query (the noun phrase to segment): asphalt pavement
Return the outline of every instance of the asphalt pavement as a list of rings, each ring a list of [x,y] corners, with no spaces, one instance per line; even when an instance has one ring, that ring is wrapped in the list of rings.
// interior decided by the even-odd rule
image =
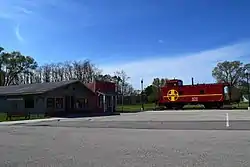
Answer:
[[[16,166],[20,167],[27,166],[45,166],[76,167],[162,167],[167,166],[176,167],[199,166],[203,167],[208,166],[228,167],[249,166],[250,148],[250,134],[248,130],[250,129],[250,112],[246,111],[220,111],[212,111],[180,112],[148,112],[129,114],[123,114],[118,116],[95,117],[71,119],[62,119],[39,122],[20,123],[15,125],[4,125],[0,126],[0,166]],[[225,126],[228,119],[229,127]]]
[[[114,128],[137,129],[149,129],[182,130],[250,130],[250,111],[239,110],[235,111],[229,110],[196,110],[194,111],[182,111],[174,112],[176,111],[156,112],[158,111],[135,113],[128,113],[116,116],[95,117],[89,118],[65,119],[58,121],[50,121],[44,122],[30,123],[26,126],[59,127],[96,128]]]

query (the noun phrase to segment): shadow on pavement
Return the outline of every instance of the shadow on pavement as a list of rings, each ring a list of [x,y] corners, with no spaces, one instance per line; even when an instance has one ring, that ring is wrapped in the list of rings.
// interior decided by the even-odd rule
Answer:
[[[73,114],[69,114],[65,115],[57,114],[51,116],[53,119],[53,117],[68,118],[74,118],[89,117],[94,117],[109,116],[120,115],[120,113],[110,113],[106,112],[108,113],[82,113],[76,114],[78,113]]]

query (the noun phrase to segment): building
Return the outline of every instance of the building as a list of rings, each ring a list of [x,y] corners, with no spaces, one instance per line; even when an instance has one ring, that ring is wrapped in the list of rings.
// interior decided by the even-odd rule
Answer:
[[[0,100],[1,112],[28,112],[33,114],[40,113],[45,113],[49,115],[58,114],[85,113],[92,112],[112,112],[115,110],[116,102],[116,92],[114,83],[106,82],[94,81],[93,83],[85,84],[77,80],[70,80],[68,81],[54,82],[44,83],[28,84],[8,86],[4,86],[0,87]]]
[[[96,111],[101,112],[114,112],[116,108],[117,104],[117,96],[118,96],[116,84],[111,82],[96,80],[94,82],[86,84],[87,87],[94,92],[95,92],[95,95],[93,101],[97,102],[96,103]]]

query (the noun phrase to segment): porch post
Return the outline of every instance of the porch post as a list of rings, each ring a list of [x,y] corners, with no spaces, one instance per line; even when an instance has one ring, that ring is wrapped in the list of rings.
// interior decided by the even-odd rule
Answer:
[[[112,109],[111,110],[113,114],[114,104],[114,96],[111,96],[111,103]]]
[[[115,100],[115,112],[117,108],[117,96],[116,94],[114,98]]]
[[[103,107],[105,113],[106,111],[106,101],[104,93],[103,95]]]

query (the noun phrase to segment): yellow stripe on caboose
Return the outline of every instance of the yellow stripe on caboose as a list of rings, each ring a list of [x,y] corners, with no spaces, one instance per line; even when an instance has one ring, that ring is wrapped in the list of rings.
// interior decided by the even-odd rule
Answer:
[[[179,95],[179,97],[190,97],[194,96],[198,97],[207,96],[220,96],[224,94],[199,94],[197,95]]]
[[[180,98],[181,97],[198,97],[211,96],[221,96],[224,94],[200,94],[196,95],[194,94],[192,95],[181,95],[177,96]],[[170,97],[168,96],[162,96],[165,98]]]

